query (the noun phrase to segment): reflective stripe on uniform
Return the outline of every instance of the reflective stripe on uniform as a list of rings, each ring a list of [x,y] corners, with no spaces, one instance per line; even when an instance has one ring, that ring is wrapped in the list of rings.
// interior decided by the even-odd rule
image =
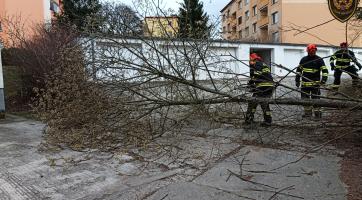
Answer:
[[[351,62],[352,60],[348,58],[346,59],[341,58],[337,58],[336,61],[339,62]]]
[[[265,115],[269,115],[268,116],[272,114],[270,113],[272,112],[269,111],[265,112]]]
[[[264,82],[260,83],[258,83],[257,82],[256,87],[269,87],[273,86],[273,83],[271,82]]]
[[[304,71],[302,72],[313,73],[319,72],[319,69],[305,68],[301,69]]]
[[[333,88],[339,88],[340,86],[341,85],[337,85],[333,84],[332,87]]]
[[[322,66],[321,69],[323,70],[327,70],[327,67],[326,66]]]
[[[348,65],[342,66],[338,65],[334,67],[337,69],[344,69],[350,66]]]
[[[262,71],[263,73],[267,73],[271,71],[270,70],[269,68],[263,68]]]
[[[322,76],[328,76],[330,74],[326,73],[322,73]]]
[[[319,84],[321,82],[319,81],[314,81],[312,82],[302,82],[302,86],[314,86]]]

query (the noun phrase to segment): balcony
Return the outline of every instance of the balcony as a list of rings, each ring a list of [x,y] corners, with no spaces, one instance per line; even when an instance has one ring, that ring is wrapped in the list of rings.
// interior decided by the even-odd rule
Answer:
[[[257,5],[260,11],[261,9],[261,11],[266,8],[267,9],[269,2],[269,0],[259,0],[258,3],[258,5]]]
[[[264,17],[260,18],[257,22],[258,27],[261,29],[262,29],[268,26],[269,22],[269,18],[267,17]]]
[[[237,19],[232,17],[229,17],[226,22],[232,26],[238,25],[237,24]]]

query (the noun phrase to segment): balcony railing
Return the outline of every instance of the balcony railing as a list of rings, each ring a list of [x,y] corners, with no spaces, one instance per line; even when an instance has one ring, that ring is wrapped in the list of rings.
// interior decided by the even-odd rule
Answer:
[[[260,18],[257,22],[258,27],[261,27],[259,28],[267,26],[269,23],[269,18],[267,17],[264,17]]]
[[[258,8],[261,10],[266,7],[268,6],[266,5],[268,5],[270,0],[259,0],[258,3]]]
[[[235,18],[229,17],[231,18],[228,18],[226,22],[232,26],[235,26],[237,23],[237,19]]]

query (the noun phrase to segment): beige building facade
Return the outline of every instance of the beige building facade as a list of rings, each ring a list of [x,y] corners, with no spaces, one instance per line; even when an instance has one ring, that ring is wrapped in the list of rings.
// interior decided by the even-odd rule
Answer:
[[[170,16],[168,17],[145,17],[144,22],[144,35],[147,37],[158,37],[163,38],[176,37],[179,31],[178,18],[177,16]]]
[[[224,39],[233,40],[262,42],[285,43],[306,44],[311,43],[338,46],[341,42],[346,40],[346,23],[342,23],[334,19],[329,10],[327,0],[232,0],[221,10],[222,20],[222,34]],[[352,19],[348,22],[347,35],[347,39],[350,45],[356,47],[362,47],[362,23]],[[362,6],[362,1],[359,5]],[[323,24],[319,26],[316,25]]]
[[[8,37],[8,33],[7,26],[5,21],[9,20],[19,23],[22,28],[24,32],[27,36],[31,36],[34,25],[39,24],[43,24],[50,23],[55,14],[61,12],[62,0],[0,0],[0,40],[5,42]]]

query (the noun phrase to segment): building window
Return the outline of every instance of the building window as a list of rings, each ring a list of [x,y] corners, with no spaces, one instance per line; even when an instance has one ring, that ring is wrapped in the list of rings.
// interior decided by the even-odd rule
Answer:
[[[227,31],[225,25],[223,28],[223,33],[227,33],[225,32]]]
[[[272,24],[274,24],[278,23],[279,19],[278,12],[274,12],[272,15]]]
[[[257,14],[257,6],[255,6],[257,5],[253,6],[253,16],[256,16]]]
[[[230,24],[228,24],[227,27],[227,32],[230,32]]]
[[[243,38],[242,33],[243,33],[241,29],[239,32],[239,38],[242,39]]]
[[[246,11],[245,14],[245,20],[248,20],[249,18],[249,14],[250,16],[249,11]]]
[[[243,6],[242,1],[241,1],[237,4],[240,4],[238,6],[240,10],[241,10]]]
[[[256,33],[256,28],[257,30],[256,26],[257,28],[256,23],[253,23],[252,27],[253,25],[253,33]]]
[[[226,14],[222,15],[222,21],[225,21],[226,18],[225,15]]]
[[[3,31],[2,26],[1,20],[0,22],[0,32],[2,32]]]
[[[236,26],[233,26],[232,29],[232,34],[235,34],[236,32]]]
[[[274,4],[278,2],[278,0],[272,0],[272,4]]]
[[[272,33],[272,38],[273,42],[279,42],[279,32],[276,32]]]
[[[232,20],[236,20],[236,13],[235,11],[232,15]]]
[[[242,24],[242,17],[241,15],[238,19],[238,24]]]
[[[249,27],[246,27],[245,30],[245,36],[248,37],[249,35]]]
[[[250,1],[251,0],[245,0],[245,5],[248,5]]]
[[[229,18],[230,16],[230,10],[227,11],[227,16],[225,17]]]

